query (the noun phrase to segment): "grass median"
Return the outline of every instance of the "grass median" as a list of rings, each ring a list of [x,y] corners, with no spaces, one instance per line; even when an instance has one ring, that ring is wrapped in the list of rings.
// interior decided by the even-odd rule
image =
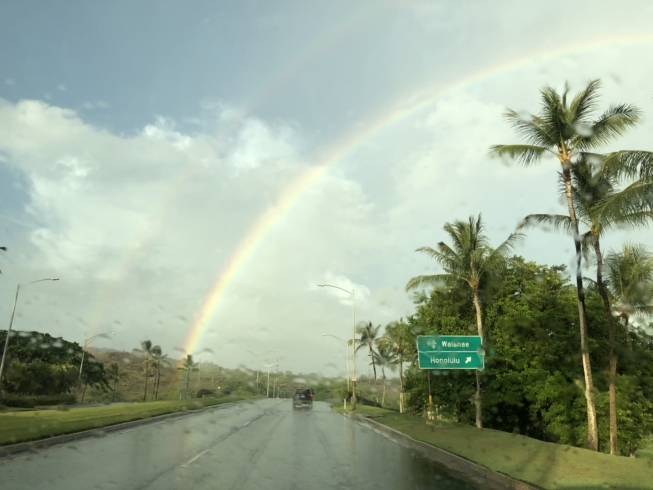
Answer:
[[[611,489],[636,490],[653,489],[653,460],[648,459],[649,450],[644,450],[642,456],[637,458],[618,457],[569,446],[545,442],[519,435],[488,429],[479,430],[470,426],[449,422],[440,422],[431,430],[423,417],[395,412],[371,407],[359,406],[354,413],[372,418],[377,422],[397,430],[413,438],[440,448],[498,472],[545,489],[558,489],[580,490],[591,489]],[[342,407],[332,407],[339,412],[344,412]]]
[[[148,402],[83,408],[71,408],[67,407],[53,410],[37,410],[0,412],[0,445],[4,445],[31,441],[59,435],[100,428],[121,423],[149,418],[160,415],[198,409],[221,404],[249,399],[241,396],[225,396],[218,398],[206,398],[187,400],[179,400]]]

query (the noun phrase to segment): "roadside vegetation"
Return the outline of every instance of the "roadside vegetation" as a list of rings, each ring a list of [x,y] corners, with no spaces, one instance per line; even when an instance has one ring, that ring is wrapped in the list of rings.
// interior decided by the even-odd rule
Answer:
[[[145,419],[164,414],[200,409],[210,406],[248,399],[242,396],[233,395],[217,398],[201,398],[190,401],[184,400],[175,400],[140,403],[130,403],[117,405],[93,407],[66,408],[57,410],[25,410],[0,412],[0,445],[19,443],[64,434],[95,429],[129,421]],[[104,434],[100,431],[98,437]]]
[[[498,245],[491,244],[482,214],[447,222],[435,246],[425,246],[416,250],[435,260],[442,273],[411,277],[405,289],[414,293],[415,312],[382,328],[367,320],[359,325],[359,348],[369,355],[372,368],[399,372],[399,413],[422,414],[431,395],[436,409],[458,423],[527,436],[541,441],[625,456],[645,455],[653,428],[653,323],[653,253],[646,245],[624,241],[622,246],[605,251],[603,238],[650,225],[653,213],[653,151],[602,151],[642,120],[642,112],[632,104],[599,105],[600,82],[592,81],[576,95],[544,87],[540,92],[540,112],[534,116],[507,109],[505,117],[522,142],[490,147],[491,156],[524,166],[551,165],[551,199],[559,195],[567,213],[537,215],[537,210],[525,210],[523,222]],[[485,371],[432,371],[430,377],[417,366],[416,335],[481,335],[485,352]],[[569,235],[573,256],[572,267],[568,268],[569,253],[561,249],[560,266],[539,264],[514,253],[516,244],[529,241],[528,231],[534,227]]]

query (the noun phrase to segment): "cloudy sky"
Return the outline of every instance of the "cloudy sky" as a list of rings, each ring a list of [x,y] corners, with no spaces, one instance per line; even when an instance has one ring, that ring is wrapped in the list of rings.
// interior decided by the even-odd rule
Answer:
[[[488,145],[519,141],[500,116],[506,107],[535,113],[539,108],[538,91],[545,83],[561,89],[567,80],[574,91],[594,77],[604,80],[602,103],[629,102],[642,107],[647,118],[612,148],[653,149],[653,5],[649,0],[610,2],[574,1],[334,1],[63,2],[13,1],[0,7],[0,236],[9,252],[0,256],[0,320],[9,321],[16,285],[55,275],[62,281],[34,284],[21,291],[14,328],[44,331],[76,342],[108,330],[116,335],[93,345],[129,350],[148,338],[177,357],[186,349],[224,366],[256,365],[247,349],[260,353],[276,348],[283,369],[334,375],[344,372],[343,347],[322,333],[350,336],[352,307],[347,293],[317,287],[321,282],[356,290],[356,319],[384,324],[414,311],[404,287],[410,277],[438,268],[413,250],[443,239],[443,223],[483,212],[491,238],[498,245],[526,213],[565,211],[556,194],[556,162],[548,161],[533,169],[514,168],[487,157]],[[517,253],[547,264],[570,264],[573,244],[569,238],[532,231]],[[650,243],[651,233],[612,234],[608,248],[630,238]],[[191,343],[194,325],[202,333]]]

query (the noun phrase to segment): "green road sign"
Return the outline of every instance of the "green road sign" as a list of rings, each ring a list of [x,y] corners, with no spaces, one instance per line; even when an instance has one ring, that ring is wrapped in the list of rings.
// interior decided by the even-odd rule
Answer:
[[[484,356],[478,352],[441,352],[437,351],[427,352],[420,351],[418,354],[419,369],[484,369]]]
[[[417,336],[417,348],[419,352],[430,352],[434,351],[443,352],[478,352],[481,347],[481,336],[449,336],[441,335],[439,336]]]

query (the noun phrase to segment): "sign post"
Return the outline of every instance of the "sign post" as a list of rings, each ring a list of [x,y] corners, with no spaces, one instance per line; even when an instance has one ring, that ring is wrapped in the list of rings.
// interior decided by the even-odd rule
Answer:
[[[424,336],[417,336],[418,365],[420,369],[427,370],[429,397],[429,405],[427,409],[427,423],[433,428],[435,413],[432,399],[430,381],[430,372],[435,369],[440,370],[466,369],[475,370],[484,370],[485,353],[480,336],[461,336],[428,335]]]

